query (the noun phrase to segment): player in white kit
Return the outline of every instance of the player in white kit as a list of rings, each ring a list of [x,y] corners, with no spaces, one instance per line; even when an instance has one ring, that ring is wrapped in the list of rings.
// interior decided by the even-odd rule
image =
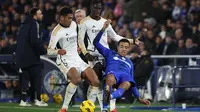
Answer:
[[[73,13],[71,9],[67,7],[63,7],[60,11],[60,19],[59,23],[54,29],[51,35],[51,37],[48,49],[48,54],[51,55],[57,55],[57,62],[58,66],[60,69],[67,77],[70,81],[66,89],[65,97],[63,105],[59,112],[67,112],[69,103],[77,88],[77,86],[80,82],[82,77],[88,80],[92,88],[89,88],[90,93],[88,93],[88,96],[97,94],[96,89],[98,89],[99,83],[98,77],[91,67],[82,60],[79,55],[77,51],[77,27],[76,22],[72,21],[73,15]],[[56,46],[59,44],[59,47]],[[82,72],[82,76],[80,75]]]
[[[79,47],[80,47],[82,52],[85,56],[88,61],[90,66],[93,67],[93,68],[100,79],[98,80],[102,80],[101,78],[103,74],[102,72],[103,70],[103,66],[104,60],[103,56],[99,53],[93,44],[93,41],[96,36],[101,29],[102,29],[104,24],[107,20],[103,18],[100,16],[102,8],[102,0],[92,0],[90,10],[91,10],[91,14],[82,20],[80,24],[79,32],[78,36],[79,40]],[[118,42],[120,40],[125,37],[123,37],[121,36],[116,34],[111,25],[109,25],[102,37],[100,41],[100,42],[104,47],[109,48],[109,46],[107,42],[107,38],[109,37]],[[110,112],[116,112],[115,105],[115,100],[112,100],[110,106],[111,106],[110,110],[112,111]],[[99,94],[97,94],[98,96],[97,95],[100,104],[102,104],[102,92],[103,91],[99,90]],[[87,43],[84,43],[85,34],[88,41]],[[96,99],[96,98],[92,98],[93,100],[94,103]],[[102,108],[102,105],[101,106]]]

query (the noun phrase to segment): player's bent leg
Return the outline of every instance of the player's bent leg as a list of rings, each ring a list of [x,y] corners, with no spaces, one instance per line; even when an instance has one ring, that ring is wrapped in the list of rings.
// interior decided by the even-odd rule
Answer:
[[[97,62],[96,64],[95,62],[95,66],[94,64],[93,69],[97,75],[100,82],[100,85],[97,96],[101,109],[102,111],[103,107],[103,104],[102,106],[103,102],[102,103],[103,99],[103,75],[104,67],[102,63],[101,62]]]
[[[85,75],[87,79],[90,83],[92,86],[99,87],[99,81],[97,75],[91,67],[89,67],[85,69],[84,72]]]
[[[119,98],[123,95],[125,91],[129,89],[131,87],[131,83],[127,81],[123,82],[119,85],[119,87],[116,91],[112,92],[111,97],[111,99],[114,99]]]
[[[110,86],[111,88],[115,83],[116,85],[116,80],[114,75],[113,74],[109,74],[107,75],[105,81],[106,79],[106,85]]]
[[[108,105],[111,99],[112,87],[115,83],[116,85],[116,80],[114,75],[113,74],[109,74],[106,76],[104,88],[103,95],[104,99],[103,97],[103,110],[107,111],[108,109]]]
[[[63,104],[62,109],[59,110],[59,112],[66,112],[66,110],[67,110],[72,97],[75,93],[77,88],[77,85],[81,82],[81,78],[79,73],[78,72],[75,67],[72,67],[71,70],[70,68],[67,74],[67,75],[71,82],[69,83],[66,89],[65,98]]]
[[[86,78],[90,83],[90,85],[88,89],[87,95],[87,99],[95,103],[97,94],[98,94],[99,86],[99,81],[97,76],[93,69],[91,67],[87,67],[84,71],[83,75],[84,73]]]

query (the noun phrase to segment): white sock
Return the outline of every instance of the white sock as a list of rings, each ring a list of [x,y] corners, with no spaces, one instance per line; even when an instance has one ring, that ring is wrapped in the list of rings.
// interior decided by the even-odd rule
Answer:
[[[110,102],[110,111],[113,111],[116,107],[116,99],[111,99]]]
[[[101,110],[102,112],[103,108],[103,90],[99,90],[101,89],[99,87],[97,96]]]
[[[76,91],[77,87],[77,86],[71,83],[69,83],[66,89],[65,97],[62,108],[68,109],[68,107],[72,97]]]
[[[90,85],[88,89],[87,95],[87,99],[93,102],[94,103],[95,103],[98,92],[98,87],[95,87]]]
[[[110,102],[110,111],[113,111],[116,107],[116,99],[111,99]],[[113,90],[116,91],[116,89]]]

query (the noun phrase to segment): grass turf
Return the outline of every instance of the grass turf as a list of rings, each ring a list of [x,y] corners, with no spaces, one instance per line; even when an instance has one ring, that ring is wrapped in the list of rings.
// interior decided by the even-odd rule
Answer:
[[[0,112],[57,112],[61,106],[62,105],[53,104],[55,103],[50,103],[48,107],[39,107],[35,106],[27,107],[22,107],[18,106],[18,103],[0,103]],[[132,110],[131,111],[130,106],[134,106],[131,104],[118,104],[116,105],[121,107],[117,109],[118,111],[119,112],[165,112],[161,110]],[[69,112],[80,112],[79,109],[78,105],[75,106],[77,107],[70,107],[68,111]],[[160,103],[158,104],[154,104],[151,106],[169,106],[172,104]],[[142,105],[137,103],[135,104],[133,105],[135,106],[142,106]],[[96,112],[100,112],[100,109],[98,108],[94,111]],[[166,112],[171,112],[173,111],[164,111]]]

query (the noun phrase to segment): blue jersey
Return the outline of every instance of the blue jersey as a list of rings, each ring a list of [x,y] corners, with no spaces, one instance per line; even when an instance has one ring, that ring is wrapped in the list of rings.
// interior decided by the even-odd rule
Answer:
[[[106,62],[106,66],[105,75],[109,74],[113,74],[115,77],[117,81],[117,83],[123,82],[124,81],[128,81],[134,83],[136,82],[133,79],[133,70],[134,70],[132,61],[126,57],[123,57],[121,56],[116,52],[107,48],[102,45],[101,45],[99,41],[100,41],[102,34],[103,36],[103,31],[100,31],[97,35],[93,42],[98,51],[105,57]]]

